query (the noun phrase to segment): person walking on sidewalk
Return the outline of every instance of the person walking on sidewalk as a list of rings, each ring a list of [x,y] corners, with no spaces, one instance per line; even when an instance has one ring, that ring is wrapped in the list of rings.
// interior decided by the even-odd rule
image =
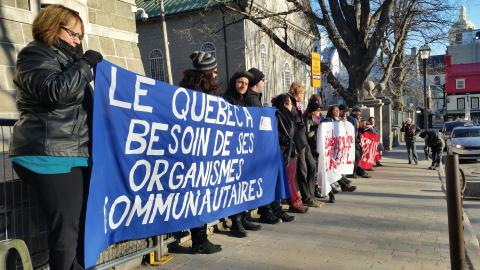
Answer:
[[[418,135],[419,131],[419,129],[412,123],[412,119],[411,118],[407,118],[406,122],[401,127],[400,131],[405,133],[405,139],[407,151],[408,159],[408,164],[412,164],[412,160],[416,166],[417,164],[418,166],[418,159],[416,149],[416,135]]]
[[[183,71],[184,78],[180,81],[179,86],[212,95],[218,95],[219,86],[216,80],[218,74],[216,58],[209,53],[202,51],[195,51],[190,56],[194,68]],[[213,244],[208,240],[207,231],[207,224],[203,225],[203,226],[191,229],[192,249],[193,253],[198,253],[209,254],[218,252],[222,250],[221,246]]]
[[[83,53],[81,44],[84,34],[84,24],[78,12],[61,5],[52,4],[41,10],[33,21],[32,28],[33,41],[20,51],[17,58],[14,80],[17,90],[17,107],[20,113],[20,119],[14,124],[9,154],[13,163],[13,168],[23,182],[32,187],[39,199],[39,207],[46,218],[48,234],[49,269],[56,270],[72,269],[76,270],[83,269],[84,237],[84,221],[90,174],[89,157],[91,153],[91,123],[93,99],[93,91],[89,84],[93,79],[92,68],[104,57],[98,52],[90,50]]]

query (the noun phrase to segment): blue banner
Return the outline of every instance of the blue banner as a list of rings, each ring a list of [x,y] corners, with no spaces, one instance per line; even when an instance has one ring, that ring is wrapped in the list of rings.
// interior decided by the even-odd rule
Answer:
[[[90,267],[96,264],[99,254],[111,244],[125,240],[142,238],[197,227],[224,217],[261,206],[286,197],[288,185],[278,143],[277,123],[274,108],[239,107],[229,104],[222,98],[174,86],[131,72],[102,60],[96,67],[95,77],[93,132],[93,164],[88,201],[85,234],[85,266]]]

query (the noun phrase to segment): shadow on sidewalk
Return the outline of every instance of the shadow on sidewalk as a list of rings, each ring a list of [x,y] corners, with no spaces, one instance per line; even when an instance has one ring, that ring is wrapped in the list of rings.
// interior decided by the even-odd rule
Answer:
[[[354,196],[359,196],[380,197],[400,198],[421,199],[433,199],[435,200],[442,199],[445,197],[442,195],[437,196],[425,195],[417,195],[403,194],[399,194],[372,192],[365,192],[357,191],[349,194],[349,195]],[[441,192],[441,190],[438,191]]]

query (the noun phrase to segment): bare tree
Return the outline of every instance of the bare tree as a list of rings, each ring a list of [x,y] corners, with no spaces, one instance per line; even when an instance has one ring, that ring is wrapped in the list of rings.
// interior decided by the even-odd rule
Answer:
[[[401,86],[405,78],[405,48],[411,40],[424,43],[438,42],[445,38],[445,26],[451,23],[449,19],[442,17],[451,7],[442,0],[337,0],[317,0],[319,8],[313,11],[310,1],[302,0],[284,0],[290,5],[287,10],[277,13],[258,13],[254,7],[259,0],[210,0],[218,2],[224,2],[229,9],[242,15],[242,19],[250,20],[266,33],[276,44],[286,52],[305,63],[310,64],[310,55],[292,46],[287,35],[288,24],[271,24],[272,19],[285,20],[288,14],[300,12],[314,24],[323,27],[338,54],[340,59],[348,74],[348,85],[344,85],[336,78],[327,64],[322,63],[322,72],[326,74],[327,81],[344,99],[350,105],[357,104],[364,83],[368,78],[373,66],[379,58],[379,48],[381,53],[380,60],[383,64],[384,73],[378,85],[388,87],[394,97],[399,97],[403,91]]]
[[[412,91],[419,91],[417,85],[410,85],[414,80],[408,76],[415,73],[417,55],[405,56],[405,52],[406,46],[413,44],[433,44],[439,42],[444,42],[447,38],[448,25],[453,23],[451,13],[455,8],[447,3],[449,2],[438,0],[395,0],[391,22],[385,34],[385,38],[382,43],[380,60],[384,73],[380,83],[385,86],[396,102],[399,109],[402,107],[401,98],[406,91],[413,95],[418,95]]]
[[[350,105],[357,103],[363,85],[368,77],[375,60],[389,22],[390,15],[393,5],[393,0],[385,0],[373,5],[367,0],[356,0],[352,2],[344,0],[329,0],[327,5],[325,0],[317,0],[321,10],[317,11],[312,10],[309,0],[285,0],[292,6],[282,14],[271,14],[267,16],[253,12],[254,0],[245,1],[239,0],[229,1],[228,6],[239,13],[262,29],[280,48],[305,63],[310,64],[310,55],[300,51],[290,45],[287,38],[281,36],[282,32],[266,23],[265,19],[284,15],[294,12],[302,12],[315,24],[323,26],[328,34],[329,38],[338,52],[340,59],[346,68],[349,76],[348,86],[342,85],[333,74],[328,65],[322,63],[322,71],[327,74],[327,81],[344,99]]]

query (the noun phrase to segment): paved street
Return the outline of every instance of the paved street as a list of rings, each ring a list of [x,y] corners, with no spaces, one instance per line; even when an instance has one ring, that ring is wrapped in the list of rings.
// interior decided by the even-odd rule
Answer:
[[[142,269],[333,269],[450,269],[448,238],[447,208],[436,171],[426,170],[429,165],[425,160],[416,166],[406,164],[406,154],[403,147],[386,154],[383,161],[384,167],[377,168],[372,179],[356,179],[357,191],[353,193],[338,193],[336,204],[326,204],[323,208],[311,209],[306,215],[296,214],[297,221],[275,225],[265,225],[262,231],[250,233],[247,239],[234,238],[222,233],[217,233],[211,237],[212,242],[223,245],[223,252],[211,255],[195,255],[176,252],[172,261],[162,267],[151,267],[143,266]]]

